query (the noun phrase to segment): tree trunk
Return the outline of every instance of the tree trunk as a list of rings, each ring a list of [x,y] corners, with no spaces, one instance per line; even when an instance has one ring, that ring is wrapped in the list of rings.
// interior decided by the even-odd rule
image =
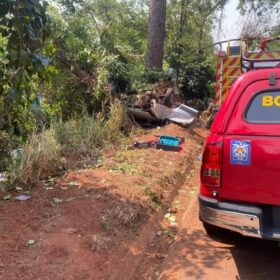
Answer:
[[[164,52],[164,44],[166,29],[165,31],[166,15],[166,0],[151,0],[150,5],[149,25],[148,36],[148,44],[146,58],[146,68],[151,69],[151,68],[161,70],[162,68]]]

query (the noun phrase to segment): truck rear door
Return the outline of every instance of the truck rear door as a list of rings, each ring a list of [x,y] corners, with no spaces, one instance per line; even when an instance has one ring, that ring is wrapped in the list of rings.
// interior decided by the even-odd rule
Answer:
[[[228,200],[232,200],[275,205],[280,205],[280,85],[278,81],[275,86],[269,86],[269,80],[252,83],[244,92],[241,96],[234,109],[226,130],[224,141],[222,183],[221,198]]]

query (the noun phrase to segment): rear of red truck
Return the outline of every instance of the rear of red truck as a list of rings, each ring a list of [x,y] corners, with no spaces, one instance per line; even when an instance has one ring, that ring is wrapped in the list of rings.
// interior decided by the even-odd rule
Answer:
[[[280,240],[280,68],[275,68],[254,70],[244,74],[238,78],[231,89],[227,98],[214,122],[209,136],[205,143],[201,171],[201,186],[199,198],[200,212],[200,218],[208,229],[218,227],[235,231],[247,236],[269,239]]]

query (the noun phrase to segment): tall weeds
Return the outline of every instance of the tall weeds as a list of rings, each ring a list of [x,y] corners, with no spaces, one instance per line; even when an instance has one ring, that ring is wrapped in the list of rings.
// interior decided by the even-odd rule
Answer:
[[[8,171],[8,176],[9,184],[29,185],[37,181],[41,177],[47,176],[53,173],[58,169],[60,158],[61,147],[58,143],[55,138],[55,134],[53,129],[48,129],[38,134],[35,132],[33,132],[28,141],[14,156],[9,166]]]
[[[101,116],[94,117],[87,115],[83,115],[82,117],[65,122],[53,122],[50,129],[45,130],[39,134],[35,132],[31,135],[27,143],[23,145],[19,153],[12,160],[8,168],[9,182],[12,185],[20,184],[21,185],[27,185],[37,182],[39,178],[53,175],[59,168],[62,154],[76,155],[80,158],[84,156],[89,157],[95,155],[97,151],[109,144],[115,144],[119,142],[122,136],[121,130],[122,122],[125,116],[125,112],[121,104],[117,102],[111,109],[108,119],[106,119]]]
[[[107,120],[101,115],[94,117],[88,115],[84,115],[78,119],[74,119],[68,122],[59,122],[53,123],[53,128],[54,128],[57,141],[62,145],[63,150],[69,153],[78,154],[89,154],[93,153],[98,149],[102,148],[109,144],[114,144],[118,142],[122,136],[121,129],[122,122],[125,115],[125,112],[122,105],[118,102],[112,106],[109,116]]]

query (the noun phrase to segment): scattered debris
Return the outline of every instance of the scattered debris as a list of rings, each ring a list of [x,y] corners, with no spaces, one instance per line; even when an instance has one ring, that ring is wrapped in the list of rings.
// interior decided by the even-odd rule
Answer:
[[[7,174],[3,172],[4,173],[0,173],[0,182],[4,182],[2,183],[7,182]]]
[[[160,260],[163,259],[167,258],[167,256],[169,255],[165,254],[158,253],[157,255],[156,253],[156,258]]]
[[[160,136],[156,136],[155,134],[155,140],[146,142],[134,142],[133,147],[136,148],[152,148],[159,149],[167,151],[174,151],[178,152],[183,150],[184,146],[185,139],[181,137],[166,135]]]
[[[171,222],[169,225],[170,228],[177,228],[178,227],[178,223],[174,222]]]
[[[51,186],[54,184],[54,178],[49,177],[45,180],[42,180],[42,184],[43,182],[44,186],[48,186],[46,187]]]
[[[12,199],[12,195],[9,194],[9,195],[3,197],[3,200],[6,201],[10,201]]]
[[[173,136],[163,135],[165,136],[156,136],[159,137],[159,141],[157,143],[156,147],[157,149],[161,149],[167,151],[176,151],[178,152],[182,150],[183,149],[182,145],[184,144],[185,140],[184,138]]]
[[[151,103],[152,100],[156,100],[157,103],[164,105],[171,108],[172,107],[176,107],[176,103],[177,104],[181,102],[180,93],[179,89],[170,82],[168,81],[159,81],[154,85],[154,89],[151,91],[145,91],[141,93],[140,94],[137,101],[136,100],[136,105],[137,105],[144,109],[148,109],[150,107]]]
[[[167,211],[170,213],[175,214],[178,212],[178,209],[176,208],[171,208]]]
[[[72,181],[67,184],[67,185],[71,187],[80,187],[80,183],[79,183],[75,181]]]
[[[52,187],[44,187],[45,190],[54,190],[54,188]]]
[[[133,147],[136,148],[146,148],[144,149],[149,148],[156,148],[156,146],[157,142],[155,141],[150,141],[148,142],[134,142]]]
[[[175,223],[176,221],[176,216],[170,213],[167,213],[165,216],[166,219],[171,223]]]
[[[161,231],[157,231],[157,236],[161,237],[159,236],[161,236],[163,232]]]
[[[147,91],[141,94],[140,95],[138,101],[134,104],[130,104],[127,109],[130,116],[136,123],[145,127],[160,125],[159,126],[167,124],[171,122],[184,126],[185,126],[193,122],[195,118],[199,115],[199,111],[183,104],[180,102],[179,91],[177,87],[171,85],[170,83],[161,81],[155,85],[155,89],[152,91]]]
[[[164,120],[168,120],[176,124],[179,124],[185,126],[193,122],[198,113],[196,110],[183,104],[181,104],[177,107],[173,109],[169,108],[165,106],[154,102],[153,105],[150,110],[158,119]]]
[[[31,246],[33,246],[36,242],[37,241],[30,239],[32,240],[28,240],[26,245],[30,247]]]
[[[66,198],[65,202],[71,202],[76,199],[75,197],[71,197],[67,199]]]
[[[94,167],[94,168],[98,168],[103,166],[104,157],[102,156],[103,157],[99,157]]]
[[[70,235],[72,234],[76,234],[78,231],[79,230],[72,228],[70,228],[66,230],[66,233]]]
[[[53,203],[54,201],[57,205],[58,204],[63,202],[63,199],[61,199],[54,197],[53,199]]]
[[[18,195],[20,196],[16,196],[15,199],[15,200],[20,201],[26,201],[32,198],[30,197],[32,196],[24,195]]]

